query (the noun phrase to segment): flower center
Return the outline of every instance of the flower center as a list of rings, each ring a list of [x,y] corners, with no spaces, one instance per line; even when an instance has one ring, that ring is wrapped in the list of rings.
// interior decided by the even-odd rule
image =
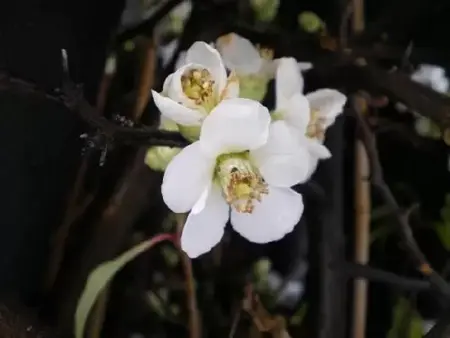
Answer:
[[[187,97],[191,99],[198,105],[204,106],[204,107],[208,106],[209,107],[213,101],[214,81],[210,72],[206,69],[189,69],[186,73],[182,75],[181,80],[182,88],[184,93]],[[207,109],[208,112],[211,109]]]
[[[252,213],[256,201],[260,202],[263,194],[268,194],[268,187],[258,170],[248,159],[248,152],[236,154],[225,154],[218,157],[215,172],[218,183],[221,185],[225,198],[228,204],[233,207],[239,212],[246,213]]]
[[[320,112],[321,111],[312,109],[311,112],[310,117],[310,121],[307,127],[306,136],[310,137],[308,138],[314,138],[323,141],[325,136],[325,122],[326,122],[325,118],[320,116]]]

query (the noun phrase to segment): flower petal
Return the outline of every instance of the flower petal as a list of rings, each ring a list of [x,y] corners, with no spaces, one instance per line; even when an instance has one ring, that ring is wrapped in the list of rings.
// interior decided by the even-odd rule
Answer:
[[[160,94],[153,90],[152,89],[152,93],[155,104],[163,115],[169,119],[179,124],[189,126],[200,125],[205,116],[201,112],[184,106],[171,99]]]
[[[270,122],[270,115],[267,108],[258,102],[248,99],[238,98],[221,101],[206,118],[203,123],[200,135],[200,142],[203,150],[212,156],[217,156],[224,153],[240,152],[257,148],[261,146],[267,141]]]
[[[169,164],[165,172],[162,184],[162,195],[165,203],[174,213],[182,213],[191,210],[196,203],[200,198],[212,180],[213,168],[216,160],[207,157],[202,153],[199,142],[195,142],[184,148],[179,154],[175,156]]]
[[[250,41],[234,33],[230,33],[221,37],[217,40],[216,45],[220,53],[227,68],[236,72],[241,75],[256,73],[262,68],[263,61],[258,51]]]
[[[231,223],[235,231],[252,242],[257,243],[266,243],[278,240],[282,238],[287,234],[291,232],[302,216],[304,208],[302,196],[293,190],[288,188],[269,187],[269,194],[263,197],[261,203],[257,204],[251,214],[245,213],[239,213],[232,209],[231,216]]]
[[[239,97],[240,90],[240,86],[239,79],[235,72],[233,70],[228,77],[226,86],[225,87],[220,96],[219,101],[226,99],[236,98]]]
[[[276,121],[270,125],[268,142],[261,147],[250,152],[251,159],[259,169],[263,177],[268,184],[279,187],[290,187],[299,183],[303,182],[308,178],[310,154],[308,149],[305,144],[301,144],[295,137],[297,135],[292,133],[284,121]]]
[[[301,93],[299,92],[290,97],[287,102],[286,109],[280,111],[282,112],[283,118],[289,126],[293,127],[297,130],[300,135],[306,135],[308,125],[310,121],[310,107],[308,99]]]
[[[299,71],[297,62],[294,58],[290,57],[279,58],[276,74],[276,81],[275,85],[276,95],[276,110],[284,109],[288,106],[289,100],[294,94],[303,92],[303,88],[304,84],[303,77]]]
[[[224,233],[224,229],[229,218],[229,207],[217,187],[213,187],[206,201],[205,206],[202,211],[196,214],[191,212],[188,217],[184,226],[181,237],[181,246],[190,258],[195,258],[211,250],[221,239]]]
[[[304,141],[302,140],[301,142],[305,142],[308,148],[311,155],[311,156],[316,157],[319,159],[327,159],[331,157],[331,154],[327,147],[322,144],[321,142],[316,139],[308,138],[306,136]]]
[[[190,63],[202,65],[206,67],[212,74],[215,81],[217,93],[221,93],[224,89],[227,82],[227,77],[226,70],[219,52],[208,44],[201,41],[197,41],[189,48],[186,54],[186,63]]]
[[[338,91],[333,89],[321,89],[307,94],[306,96],[310,104],[311,110],[319,110],[321,117],[326,118],[325,128],[329,127],[330,125],[334,123],[335,119],[343,110],[344,105],[346,104],[347,98],[345,95]]]

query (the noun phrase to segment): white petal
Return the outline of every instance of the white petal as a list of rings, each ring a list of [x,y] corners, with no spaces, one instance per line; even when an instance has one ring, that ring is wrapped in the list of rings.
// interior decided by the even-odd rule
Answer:
[[[217,187],[213,187],[206,202],[203,210],[199,213],[195,214],[191,212],[187,219],[182,232],[181,241],[181,246],[190,258],[195,258],[209,251],[220,241],[223,236],[225,226],[229,218],[229,207],[222,196],[220,191]]]
[[[224,153],[238,152],[255,149],[261,146],[267,141],[270,122],[270,115],[267,108],[258,102],[248,99],[238,98],[221,101],[206,118],[203,123],[200,135],[200,142],[203,150],[212,156],[217,156]]]
[[[335,119],[343,110],[343,108],[347,100],[346,96],[338,91],[333,89],[321,89],[314,92],[306,94],[306,96],[309,101],[311,109],[319,111],[321,116],[326,119],[326,127],[327,127],[334,123]]]
[[[206,68],[210,70],[213,76],[216,85],[216,89],[219,93],[222,92],[225,87],[227,81],[227,77],[226,70],[219,52],[205,42],[197,41],[188,49],[186,56],[186,63],[190,63],[202,65]]]
[[[310,163],[308,170],[308,176],[307,174],[308,179],[312,177],[312,176],[315,172],[317,169],[319,163],[319,159],[317,157],[313,157],[313,155],[310,159],[309,163]]]
[[[179,154],[175,156],[169,164],[165,172],[162,184],[162,195],[166,204],[173,212],[178,213],[186,212],[192,209],[212,180],[213,168],[216,160],[207,157],[202,153],[199,142],[195,142],[184,148]]]
[[[153,99],[156,105],[160,111],[162,115],[175,122],[182,125],[191,126],[200,125],[205,116],[201,112],[184,106],[171,99],[160,94],[152,90]]]
[[[173,78],[173,74],[170,74],[165,80],[163,84],[163,88],[162,93],[163,95],[167,96],[170,88],[171,86],[171,82]]]
[[[280,187],[290,187],[299,183],[303,182],[307,179],[308,171],[310,166],[309,161],[310,157],[309,150],[305,145],[300,144],[296,138],[297,134],[292,134],[289,128],[284,121],[277,121],[271,124],[269,131],[269,137],[267,143],[261,147],[250,152],[251,158],[259,169],[263,177],[268,184]]]
[[[227,83],[224,89],[220,95],[219,101],[226,99],[236,98],[239,97],[239,92],[240,88],[239,79],[237,75],[234,71],[232,71],[229,76],[227,80]]]
[[[294,94],[303,92],[303,78],[298,70],[298,66],[297,61],[293,58],[289,58],[285,57],[278,60],[278,65],[276,73],[276,110],[284,109],[287,107],[289,100]]]
[[[310,107],[308,99],[303,94],[299,92],[290,97],[287,102],[285,110],[279,110],[282,112],[283,118],[290,126],[294,127],[298,131],[300,135],[305,135],[307,130],[308,125],[310,121]]]
[[[313,68],[313,64],[309,62],[298,62],[298,68],[300,72],[308,71],[309,70]]]
[[[291,232],[302,216],[304,208],[302,196],[291,189],[287,188],[279,188],[269,186],[269,194],[263,197],[261,203],[257,204],[251,214],[245,213],[239,213],[232,209],[231,216],[231,222],[233,227],[238,233],[252,242],[259,243],[265,243],[278,240],[282,238],[287,234]]]
[[[305,142],[310,152],[313,157],[317,157],[319,159],[327,159],[331,157],[331,154],[327,147],[325,146],[320,142],[316,139],[309,138],[305,137],[305,140],[301,140],[302,143]]]
[[[433,81],[432,85],[432,89],[440,93],[445,93],[448,91],[449,87],[449,81],[447,78],[443,77],[442,78],[438,78]]]
[[[258,51],[249,40],[242,37],[234,33],[231,33],[221,37],[217,40],[216,45],[220,53],[227,68],[233,70],[242,75],[256,73],[261,69],[263,61]]]

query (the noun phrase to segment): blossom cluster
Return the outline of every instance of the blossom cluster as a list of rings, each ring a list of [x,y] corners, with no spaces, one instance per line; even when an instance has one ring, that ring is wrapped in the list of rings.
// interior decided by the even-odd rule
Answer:
[[[314,172],[319,161],[331,157],[330,152],[324,144],[325,133],[342,111],[347,97],[334,89],[321,89],[307,94],[303,94],[303,79],[301,71],[311,67],[297,62],[292,56],[274,60],[271,51],[256,48],[250,41],[233,33],[221,37],[213,44],[197,41],[190,47],[179,61],[174,72],[166,78],[161,92],[152,91],[153,98],[164,122],[176,127],[191,143],[172,157],[165,170],[162,186],[162,196],[167,206],[175,213],[189,213],[181,237],[181,247],[192,259],[211,250],[222,238],[226,224],[230,222],[235,231],[250,241],[256,243],[265,243],[278,240],[291,232],[302,216],[304,209],[302,196],[291,188],[295,185],[306,182]],[[261,103],[267,90],[267,83],[275,77],[275,108],[271,111]]]

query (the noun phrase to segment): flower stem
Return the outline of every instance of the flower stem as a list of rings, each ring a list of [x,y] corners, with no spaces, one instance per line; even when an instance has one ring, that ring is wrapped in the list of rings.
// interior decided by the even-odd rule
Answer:
[[[193,272],[192,268],[192,264],[190,259],[182,249],[180,243],[180,239],[182,230],[185,223],[186,218],[186,214],[176,214],[177,232],[178,235],[174,243],[179,250],[181,257],[181,261],[185,275],[186,290],[187,296],[187,304],[189,312],[189,322],[190,338],[200,338],[201,336],[200,317],[198,309],[195,289]]]

